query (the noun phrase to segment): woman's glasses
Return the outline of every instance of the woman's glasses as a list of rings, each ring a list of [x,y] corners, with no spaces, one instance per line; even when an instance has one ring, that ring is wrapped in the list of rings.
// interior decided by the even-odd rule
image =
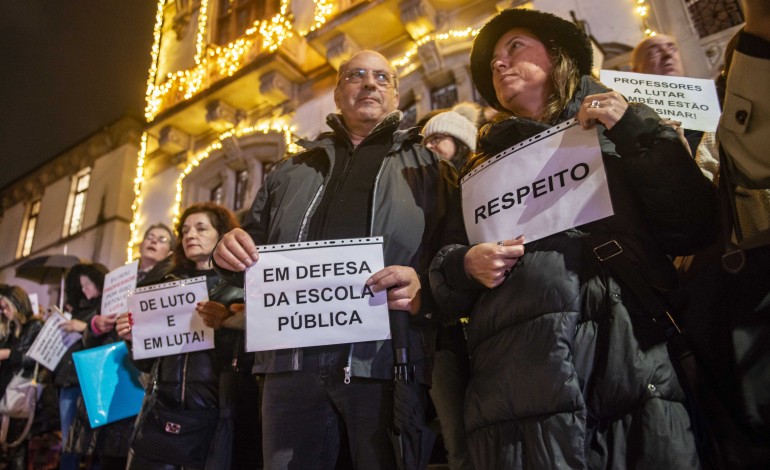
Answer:
[[[149,242],[153,242],[157,241],[159,243],[167,243],[169,242],[169,238],[165,236],[161,236],[157,237],[153,235],[149,235],[144,238],[144,240]]]
[[[439,144],[443,140],[451,137],[450,135],[437,133],[438,134],[433,134],[423,140],[423,146],[434,146]]]

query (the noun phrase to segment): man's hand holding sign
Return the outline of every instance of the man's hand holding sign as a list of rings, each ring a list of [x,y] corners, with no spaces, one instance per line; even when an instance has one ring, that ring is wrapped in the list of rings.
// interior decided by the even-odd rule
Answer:
[[[415,315],[419,312],[421,305],[421,285],[419,277],[413,268],[404,266],[389,266],[371,276],[366,282],[367,285],[372,287],[373,292],[387,291],[388,308],[394,310],[408,311],[411,315]]]

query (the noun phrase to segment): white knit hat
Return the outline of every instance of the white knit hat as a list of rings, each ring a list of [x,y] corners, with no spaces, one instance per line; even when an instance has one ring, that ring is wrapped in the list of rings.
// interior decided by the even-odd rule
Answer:
[[[470,151],[475,151],[476,147],[477,123],[480,113],[480,107],[474,103],[465,102],[457,105],[449,111],[441,113],[435,116],[428,121],[423,128],[421,133],[426,138],[436,134],[444,134],[452,136],[469,147]]]

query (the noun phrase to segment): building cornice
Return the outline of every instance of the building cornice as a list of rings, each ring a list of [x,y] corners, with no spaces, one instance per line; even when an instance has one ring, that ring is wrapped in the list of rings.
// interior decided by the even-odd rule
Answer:
[[[126,116],[90,135],[54,158],[31,171],[8,185],[0,191],[0,207],[4,210],[18,203],[35,199],[41,197],[46,187],[63,178],[74,174],[86,167],[92,166],[98,158],[126,144],[133,144],[138,146],[143,128],[143,124],[137,118]]]

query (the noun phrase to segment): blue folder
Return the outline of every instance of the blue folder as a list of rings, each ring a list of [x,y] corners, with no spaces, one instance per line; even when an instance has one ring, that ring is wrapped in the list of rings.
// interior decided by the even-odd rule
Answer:
[[[90,424],[92,428],[133,416],[137,415],[140,409],[144,395],[144,390],[138,378],[140,373],[131,362],[127,348],[123,340],[98,347],[84,350],[74,353],[73,357]]]

